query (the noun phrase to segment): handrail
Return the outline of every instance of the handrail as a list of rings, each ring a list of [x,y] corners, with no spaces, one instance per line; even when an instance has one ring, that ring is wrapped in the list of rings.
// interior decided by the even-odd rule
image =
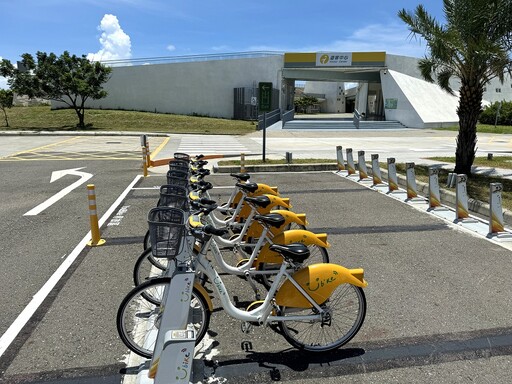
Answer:
[[[354,109],[354,113],[353,122],[356,128],[359,129],[360,127],[360,120],[362,119],[362,115],[356,110],[358,109]]]
[[[266,128],[271,125],[272,125],[281,120],[281,113],[280,109],[275,109],[275,110],[258,115],[258,129],[260,130]]]
[[[281,119],[283,123],[284,124],[289,121],[293,120],[294,119],[294,115],[295,111],[296,110],[292,109],[288,111],[287,111],[282,114],[282,118]]]

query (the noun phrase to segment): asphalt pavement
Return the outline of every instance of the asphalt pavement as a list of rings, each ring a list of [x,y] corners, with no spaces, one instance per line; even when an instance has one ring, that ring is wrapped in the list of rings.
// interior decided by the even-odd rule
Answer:
[[[330,260],[350,268],[363,267],[369,284],[365,291],[368,304],[368,312],[364,325],[354,340],[336,352],[316,357],[297,351],[271,329],[255,327],[250,334],[241,333],[239,322],[227,317],[216,301],[210,329],[194,372],[194,382],[261,383],[277,381],[296,383],[328,382],[375,383],[431,382],[442,383],[508,383],[512,375],[510,356],[512,348],[511,250],[462,228],[332,172],[280,173],[254,173],[252,180],[278,186],[281,194],[291,199],[294,211],[306,213],[310,231],[328,234]],[[122,298],[132,286],[131,275],[135,259],[142,251],[142,237],[147,228],[146,214],[158,199],[158,186],[165,182],[164,169],[158,169],[135,184],[106,221],[101,234],[107,241],[105,246],[83,249],[73,267],[25,331],[22,338],[3,360],[1,381],[8,383],[65,383],[80,384],[121,382],[120,371],[128,367],[128,372],[135,373],[138,366],[119,339],[115,327],[115,313]],[[252,294],[242,279],[225,276],[234,301],[241,304],[252,301]],[[233,182],[227,174],[217,174],[208,178],[216,185],[211,197],[225,199]],[[113,179],[116,172],[128,172],[126,167],[104,171],[103,177]],[[171,139],[166,150],[170,153],[179,149],[180,141]],[[103,213],[108,204],[102,203]],[[341,140],[331,144],[343,145]]]

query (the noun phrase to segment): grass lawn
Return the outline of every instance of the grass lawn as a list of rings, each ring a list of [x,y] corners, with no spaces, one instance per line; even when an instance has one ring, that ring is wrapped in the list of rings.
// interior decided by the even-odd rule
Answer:
[[[129,131],[163,133],[219,134],[241,135],[256,131],[257,126],[256,122],[215,118],[189,116],[131,111],[109,110],[96,110],[92,109],[85,112],[85,122],[88,126],[85,130],[96,131]],[[49,106],[34,106],[32,107],[14,107],[7,110],[10,127],[0,126],[0,130],[72,131],[76,131],[78,117],[73,109],[51,110]]]
[[[502,126],[498,125],[495,127],[494,125],[482,124],[477,124],[477,133],[484,133],[507,134],[512,134],[512,126]],[[458,131],[460,126],[456,125],[452,126],[440,128],[434,128],[437,130],[441,130]]]

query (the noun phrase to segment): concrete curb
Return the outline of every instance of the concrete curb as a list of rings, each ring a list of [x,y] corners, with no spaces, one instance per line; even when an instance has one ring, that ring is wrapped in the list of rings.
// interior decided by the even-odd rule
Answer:
[[[336,163],[328,163],[316,164],[310,163],[312,164],[283,164],[261,165],[246,165],[245,168],[246,172],[250,173],[253,172],[288,172],[321,171],[337,171],[338,169]],[[240,166],[222,166],[214,165],[213,169],[214,173],[233,173],[240,172]]]
[[[152,137],[167,137],[171,134],[161,133],[135,132],[115,131],[108,132],[107,131],[0,131],[0,136],[135,136],[139,136],[144,135]]]

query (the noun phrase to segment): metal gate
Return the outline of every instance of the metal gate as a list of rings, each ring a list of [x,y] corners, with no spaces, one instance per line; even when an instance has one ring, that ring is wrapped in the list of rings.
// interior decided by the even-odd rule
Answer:
[[[234,111],[233,118],[236,120],[258,120],[258,88],[255,86],[251,87],[234,88]],[[272,91],[272,110],[279,109],[279,90],[274,88]]]

